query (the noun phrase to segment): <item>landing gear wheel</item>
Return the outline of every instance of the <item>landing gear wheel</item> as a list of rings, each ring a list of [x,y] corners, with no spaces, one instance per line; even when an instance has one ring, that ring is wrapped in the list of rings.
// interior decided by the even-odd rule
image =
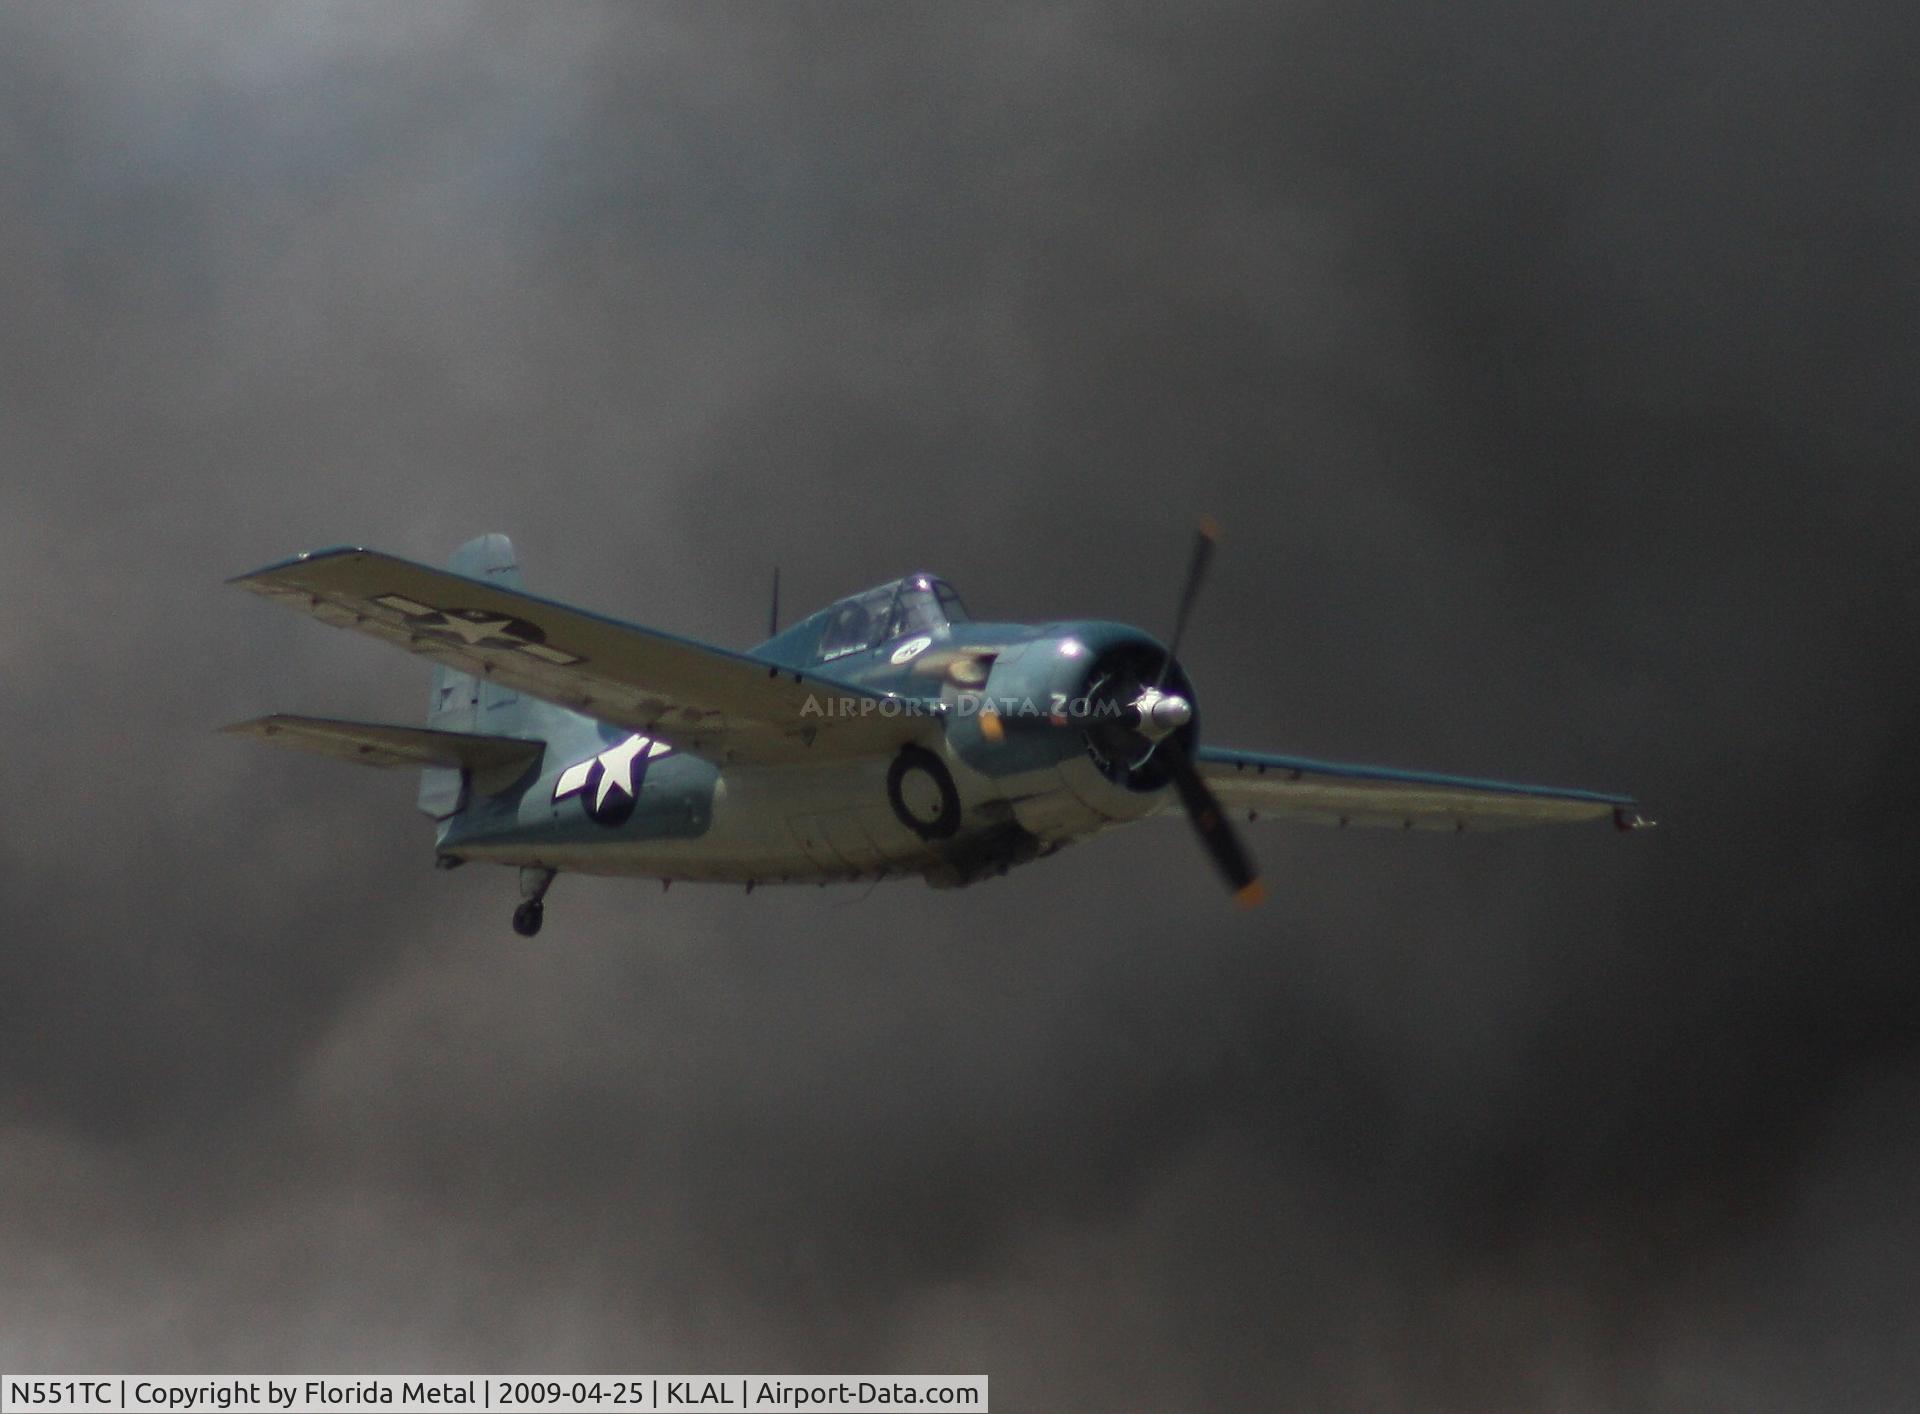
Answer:
[[[923,748],[910,745],[903,748],[892,764],[886,782],[889,802],[897,819],[925,841],[949,839],[958,831],[961,819],[961,807],[957,788],[949,771],[937,756]]]
[[[556,875],[556,870],[542,865],[522,865],[519,872],[519,884],[523,901],[515,909],[512,922],[515,932],[524,937],[531,937],[539,933],[543,920],[543,900]]]

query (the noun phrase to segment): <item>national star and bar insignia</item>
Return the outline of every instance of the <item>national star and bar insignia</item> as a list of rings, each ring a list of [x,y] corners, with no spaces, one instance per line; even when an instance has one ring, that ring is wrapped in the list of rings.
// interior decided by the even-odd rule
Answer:
[[[637,734],[563,771],[554,784],[553,798],[556,802],[578,793],[588,814],[596,823],[612,825],[623,823],[633,812],[649,763],[673,752],[671,745]]]
[[[461,646],[512,649],[557,666],[570,666],[585,661],[582,657],[547,644],[543,630],[527,621],[474,608],[435,608],[396,594],[376,595],[372,601],[405,616],[409,630]]]

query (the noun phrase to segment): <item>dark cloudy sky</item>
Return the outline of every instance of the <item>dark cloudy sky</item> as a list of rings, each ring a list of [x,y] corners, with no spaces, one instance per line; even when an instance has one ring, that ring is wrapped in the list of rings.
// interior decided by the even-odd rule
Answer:
[[[1004,1409],[1865,1409],[1909,1407],[1920,1372],[1920,956],[1916,949],[1916,442],[1920,26],[1867,3],[1102,6],[13,4],[0,9],[0,1127],[0,1367],[50,1371],[613,1369],[988,1372]],[[507,871],[435,872],[409,783],[213,736],[223,722],[281,708],[414,721],[425,701],[421,666],[223,587],[224,576],[342,540],[438,559],[479,530],[509,531],[538,589],[736,646],[754,638],[775,561],[797,606],[924,566],[954,577],[980,614],[1167,621],[1196,512],[1228,526],[1189,653],[1214,741],[1638,791],[1667,826],[1627,840],[1598,828],[1454,840],[1257,828],[1273,902],[1239,916],[1176,821],[1155,822],[966,893],[674,889],[562,879],[537,944],[512,937]]]

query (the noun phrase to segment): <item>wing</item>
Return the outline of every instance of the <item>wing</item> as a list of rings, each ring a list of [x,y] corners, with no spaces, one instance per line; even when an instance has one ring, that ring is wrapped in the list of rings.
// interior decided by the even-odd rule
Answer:
[[[896,699],[845,683],[624,622],[516,590],[368,550],[349,547],[314,552],[234,579],[234,583],[337,626],[356,630],[445,665],[717,760],[787,761],[822,754],[888,753],[932,724]]]
[[[1647,825],[1631,797],[1589,791],[1501,782],[1202,746],[1195,755],[1203,777],[1225,807],[1291,820],[1340,826],[1372,826],[1461,832],[1609,818],[1622,830]]]
[[[438,767],[468,770],[478,777],[510,784],[541,758],[546,748],[543,741],[440,731],[433,729],[279,714],[225,726],[223,732],[249,736],[306,752],[390,769]]]

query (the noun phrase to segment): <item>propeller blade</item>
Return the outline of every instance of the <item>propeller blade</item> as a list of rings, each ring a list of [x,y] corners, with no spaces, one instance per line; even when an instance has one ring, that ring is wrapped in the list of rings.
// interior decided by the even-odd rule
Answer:
[[[1216,799],[1199,774],[1190,757],[1177,740],[1167,739],[1160,747],[1189,820],[1213,863],[1232,889],[1235,902],[1244,907],[1254,907],[1264,900],[1264,888],[1257,870]]]
[[[1155,687],[1163,688],[1176,656],[1219,534],[1219,524],[1210,516],[1202,516],[1176,616],[1173,630]]]

